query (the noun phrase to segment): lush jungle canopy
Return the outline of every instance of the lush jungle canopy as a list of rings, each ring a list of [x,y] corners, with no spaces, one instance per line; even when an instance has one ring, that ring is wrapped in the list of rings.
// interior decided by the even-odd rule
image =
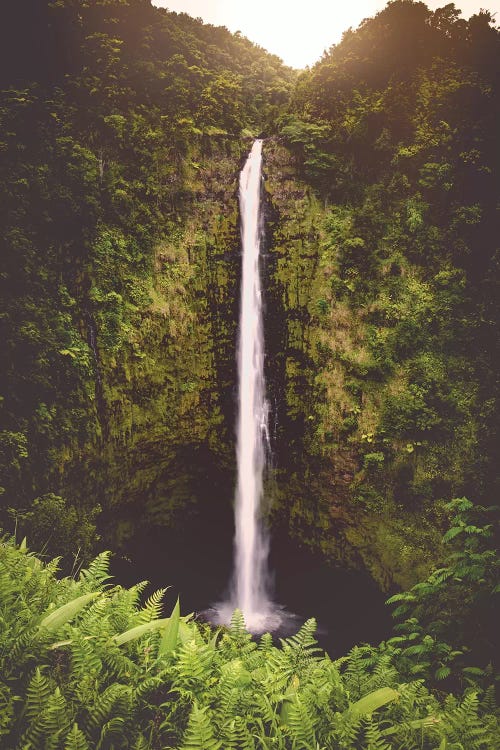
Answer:
[[[299,73],[236,33],[151,6],[149,0],[5,0],[0,11],[1,292],[0,525],[6,531],[0,546],[0,745],[20,749],[222,748],[494,750],[499,745],[495,695],[498,601],[498,389],[500,34],[487,11],[463,20],[452,3],[432,13],[421,1],[397,0],[344,36],[314,67]],[[312,621],[278,647],[267,637],[251,641],[237,612],[230,629],[217,635],[183,615],[162,611],[162,592],[143,598],[141,585],[129,589],[109,583],[105,547],[139,565],[152,538],[188,545],[194,524],[213,542],[228,532],[234,481],[235,351],[240,263],[237,181],[243,159],[256,135],[264,135],[265,281],[268,385],[274,418],[272,467],[267,489],[272,534],[313,552],[325,565],[365,571],[392,600],[395,629],[381,645],[360,645],[336,661],[316,650]],[[146,575],[167,586],[171,572],[154,568]],[[202,581],[210,560],[193,560]],[[336,600],[332,590],[317,595]]]

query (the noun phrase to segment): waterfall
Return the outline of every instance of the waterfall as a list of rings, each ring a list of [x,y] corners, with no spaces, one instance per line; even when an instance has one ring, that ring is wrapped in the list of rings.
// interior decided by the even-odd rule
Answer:
[[[238,353],[238,411],[237,434],[237,484],[235,502],[235,567],[233,605],[242,611],[249,630],[258,629],[269,613],[271,606],[267,592],[267,577],[268,540],[261,521],[261,505],[268,433],[268,405],[266,401],[264,373],[264,341],[261,286],[259,264],[261,232],[261,180],[262,140],[256,140],[240,175],[239,194],[242,247],[242,263]]]
[[[230,600],[216,605],[206,615],[213,622],[227,624],[235,608],[241,609],[248,630],[255,633],[276,629],[282,621],[282,609],[270,599],[268,588],[269,577],[268,566],[269,539],[262,521],[263,478],[269,445],[268,416],[269,408],[266,396],[264,373],[264,339],[261,286],[259,261],[262,230],[261,207],[261,187],[262,141],[256,139],[240,175],[239,192],[242,250],[242,261],[238,353],[237,480],[235,502],[234,573]]]

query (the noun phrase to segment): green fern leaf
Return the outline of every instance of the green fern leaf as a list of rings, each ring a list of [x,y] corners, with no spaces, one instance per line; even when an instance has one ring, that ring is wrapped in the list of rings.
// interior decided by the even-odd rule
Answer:
[[[104,582],[110,579],[109,568],[111,553],[110,551],[104,551],[97,556],[90,564],[88,568],[81,571],[80,574],[80,586],[81,590],[88,591],[97,589],[101,590]]]
[[[89,750],[89,746],[83,733],[78,727],[77,723],[75,723],[66,738],[66,741],[64,746],[64,750]]]
[[[159,619],[161,615],[163,603],[162,602],[164,596],[168,588],[162,588],[155,591],[147,600],[143,608],[136,613],[131,624],[135,625],[139,625],[149,621]]]
[[[194,703],[189,719],[188,725],[183,740],[181,750],[219,750],[221,747],[221,742],[215,739],[214,732],[207,714],[207,708],[201,709]]]
[[[38,667],[37,667],[27,689],[27,700],[25,709],[25,713],[28,719],[39,717],[46,711],[49,698],[51,694],[50,684],[47,678],[43,675]]]
[[[288,716],[288,724],[291,734],[294,748],[299,748],[302,750],[316,750],[316,740],[314,728],[314,722],[311,713],[298,695],[289,705]]]

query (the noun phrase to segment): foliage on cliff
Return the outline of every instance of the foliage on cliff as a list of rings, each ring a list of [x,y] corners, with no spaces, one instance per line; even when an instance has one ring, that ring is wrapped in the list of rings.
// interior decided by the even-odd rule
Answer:
[[[358,647],[336,662],[323,654],[314,640],[315,622],[309,619],[297,633],[274,646],[270,634],[252,641],[237,610],[229,628],[214,633],[187,617],[181,617],[178,602],[169,618],[161,617],[163,590],[157,591],[142,606],[139,602],[143,584],[127,589],[110,584],[107,569],[109,554],[103,553],[75,578],[56,579],[57,561],[45,564],[27,551],[25,543],[18,547],[5,538],[0,544],[0,665],[0,736],[10,748],[77,750],[124,748],[177,748],[187,750],[278,748],[288,750],[340,747],[346,750],[434,749],[493,750],[500,744],[492,690],[479,687],[472,676],[462,696],[435,694],[421,680],[403,679],[396,669],[395,651],[388,645],[382,648]]]
[[[232,431],[232,383],[238,240],[235,188],[240,158],[251,134],[269,126],[287,100],[292,74],[278,59],[226,29],[206,26],[184,14],[169,13],[141,0],[104,0],[19,3],[15,0],[2,4],[1,81],[2,331],[3,352],[0,450],[4,507],[13,507],[19,519],[58,553],[71,536],[88,552],[98,503],[104,509],[127,500],[143,504],[153,497],[157,505],[151,512],[163,520],[190,500],[196,452],[201,443],[223,466],[231,463],[227,437]],[[43,516],[54,519],[55,533],[43,538],[36,519]],[[68,501],[78,517],[70,522],[62,511]]]
[[[291,110],[281,123],[282,140],[292,150],[304,183],[294,183],[289,158],[276,147],[268,168],[270,201],[275,217],[274,245],[277,297],[283,301],[287,432],[306,448],[304,473],[310,472],[313,487],[308,503],[301,500],[311,481],[295,483],[288,509],[299,537],[321,517],[324,527],[311,542],[327,547],[334,527],[359,550],[367,547],[364,560],[380,580],[409,583],[419,564],[423,573],[438,544],[436,529],[443,525],[443,505],[436,501],[463,494],[488,504],[498,491],[498,380],[498,212],[500,99],[498,69],[500,34],[485,11],[464,22],[453,4],[432,12],[421,2],[397,0],[345,37],[298,79]],[[348,505],[357,521],[350,527]]]

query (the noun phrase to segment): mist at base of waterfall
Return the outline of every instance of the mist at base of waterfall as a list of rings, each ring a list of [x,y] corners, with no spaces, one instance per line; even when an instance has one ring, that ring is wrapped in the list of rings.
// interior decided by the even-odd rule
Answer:
[[[256,637],[268,632],[277,637],[287,637],[296,633],[305,622],[304,618],[289,611],[283,605],[272,604],[268,609],[249,613],[242,613],[244,618],[247,631]],[[236,608],[232,602],[222,602],[216,604],[200,613],[201,619],[215,626],[222,626],[229,627],[234,612]],[[322,634],[326,631],[320,627],[317,634]]]

